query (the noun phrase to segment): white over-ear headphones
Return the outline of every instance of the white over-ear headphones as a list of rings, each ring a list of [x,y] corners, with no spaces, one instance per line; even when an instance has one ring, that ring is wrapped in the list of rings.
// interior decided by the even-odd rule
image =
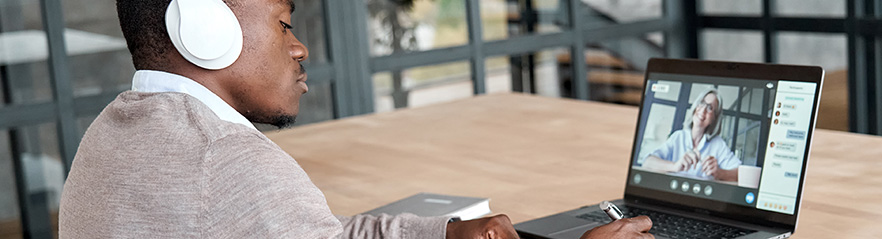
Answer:
[[[214,70],[222,69],[231,65],[239,56],[243,46],[242,30],[236,17],[228,6],[221,0],[172,0],[166,12],[166,25],[169,36],[174,46],[183,57],[192,63],[202,68]]]

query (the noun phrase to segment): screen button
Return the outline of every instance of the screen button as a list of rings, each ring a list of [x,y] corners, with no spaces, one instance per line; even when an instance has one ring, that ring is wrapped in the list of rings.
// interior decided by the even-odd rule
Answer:
[[[745,200],[747,204],[752,204],[754,202],[755,198],[755,196],[753,192],[748,192],[745,197]]]

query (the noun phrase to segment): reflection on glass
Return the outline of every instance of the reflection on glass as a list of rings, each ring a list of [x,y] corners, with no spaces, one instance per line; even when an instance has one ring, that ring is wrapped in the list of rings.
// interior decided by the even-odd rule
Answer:
[[[733,30],[713,30],[710,29],[701,31],[700,41],[701,59],[730,61],[753,62],[764,62],[763,47],[763,36],[761,32],[757,31]],[[785,45],[779,43],[779,47]]]
[[[486,41],[504,39],[508,37],[508,29],[509,6],[517,7],[517,5],[509,4],[504,0],[485,0],[480,3],[483,38]]]
[[[481,0],[481,18],[483,26],[483,37],[485,41],[499,40],[514,36],[526,35],[536,33],[541,33],[560,32],[561,29],[569,26],[567,5],[564,1],[554,0],[512,1],[504,0]]]
[[[48,48],[46,44],[46,35],[42,28],[42,24],[39,1],[0,1],[0,64],[2,77],[5,90],[4,94],[10,99],[5,104],[21,104],[51,101],[53,97],[50,81],[47,61],[48,57]]]
[[[303,0],[295,0],[296,10],[293,14],[291,24],[293,28],[294,35],[309,49],[309,57],[304,64],[326,63],[328,61],[327,56],[327,42],[325,37],[324,14],[323,1]]]
[[[131,77],[134,72],[131,57],[128,51],[119,26],[114,1],[108,0],[83,0],[81,1],[62,1],[65,21],[65,40],[69,59],[68,63],[75,96],[95,95],[105,93],[113,94],[131,88]]]
[[[779,63],[789,64],[816,65],[823,67],[825,71],[825,76],[817,122],[817,127],[820,128],[847,131],[849,126],[848,113],[848,102],[847,41],[845,35],[835,34],[809,33],[782,32],[778,34],[778,46],[777,51]]]
[[[52,231],[30,231],[31,235],[52,235],[57,234],[57,220],[59,205],[64,179],[64,165],[60,156],[55,122],[41,125],[17,128],[0,135],[4,139],[0,141],[5,144],[0,146],[0,165],[17,159],[23,169],[24,180],[28,201],[22,202],[0,196],[2,212],[0,219],[0,224],[11,223],[19,218],[10,218],[6,216],[18,214],[19,204],[24,204],[28,209],[30,218],[34,220],[35,224],[31,225],[34,230],[44,227]],[[3,195],[17,195],[17,188],[14,184],[15,180],[3,181],[0,185],[0,190],[4,190]],[[0,170],[0,177],[6,177],[5,172],[6,166],[4,170]],[[16,147],[17,156],[12,154],[12,147]],[[14,185],[5,185],[9,181]],[[13,167],[9,167],[11,173]]]
[[[503,91],[502,87],[509,86],[507,91],[524,92],[531,92],[540,95],[551,97],[560,97],[562,92],[563,85],[568,83],[569,78],[564,79],[563,76],[569,76],[570,64],[569,51],[565,48],[552,48],[527,54],[506,56],[488,59],[487,63],[488,75],[488,90]],[[504,83],[500,81],[505,78],[509,79],[509,83]]]
[[[487,58],[485,61],[485,79],[486,93],[512,92],[512,82],[510,61],[509,57],[503,57],[497,57]]]
[[[585,53],[590,99],[600,101],[624,104],[637,105],[641,99],[646,65],[649,59],[653,57],[660,57],[664,55],[663,45],[659,42],[651,39],[657,34],[651,33],[641,37],[628,37],[609,40],[590,44]]]
[[[829,72],[847,69],[847,51],[846,36],[841,34],[807,33],[785,32],[780,32],[777,36],[777,40],[778,44],[777,49],[779,63],[809,65],[819,65]]]
[[[586,14],[593,15],[598,22],[604,19],[613,23],[623,23],[662,18],[662,0],[582,0],[583,6],[583,10]]]
[[[735,1],[729,0],[702,0],[699,4],[701,13],[707,15],[730,15],[753,16],[758,16],[762,15],[762,0],[739,0]]]
[[[799,16],[804,17],[808,16],[815,17],[845,17],[846,13],[846,0],[774,0],[775,5],[776,15],[783,16]]]
[[[77,128],[78,138],[82,138],[85,134],[86,131],[93,121],[97,118],[97,114],[94,115],[82,116],[77,117],[76,122]]]
[[[367,8],[369,15],[368,21],[370,36],[371,54],[375,56],[448,47],[466,44],[468,40],[468,32],[465,14],[465,0],[440,0],[436,1],[420,0],[367,0]]]
[[[463,61],[429,66],[417,67],[395,72],[383,72],[374,74],[373,78],[375,89],[375,112],[382,112],[405,107],[417,107],[455,100],[469,97],[473,95],[473,84],[471,79],[470,66],[468,62]]]
[[[0,230],[0,238],[22,238],[22,233],[20,223],[20,213],[18,203],[18,194],[16,190],[16,183],[10,146],[9,136],[7,131],[0,131],[0,227],[5,230]]]
[[[5,76],[4,74],[0,74],[0,108],[1,108],[6,105],[6,93],[5,85],[6,81]]]

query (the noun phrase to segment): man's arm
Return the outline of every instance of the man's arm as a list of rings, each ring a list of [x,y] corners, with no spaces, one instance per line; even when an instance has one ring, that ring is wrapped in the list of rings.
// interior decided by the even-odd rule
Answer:
[[[377,216],[361,214],[350,217],[344,216],[336,216],[343,226],[343,232],[339,238],[400,238],[404,239],[411,238],[443,239],[449,217],[421,217],[411,214],[392,215],[384,214]]]
[[[206,158],[213,169],[209,180],[214,187],[210,190],[216,204],[210,206],[214,211],[211,215],[221,215],[220,222],[213,228],[216,232],[208,235],[248,235],[271,238],[363,238],[444,239],[449,234],[455,238],[476,238],[468,235],[480,235],[489,231],[514,233],[514,229],[506,217],[503,224],[495,220],[480,219],[447,224],[450,217],[419,217],[411,214],[374,216],[368,215],[358,215],[350,217],[332,215],[323,196],[296,161],[271,142],[256,133],[246,132],[226,136],[213,142]],[[517,238],[515,237],[493,237],[497,238]]]
[[[508,217],[504,215],[500,215],[472,220],[465,221],[449,222],[450,217],[419,217],[411,214],[391,215],[383,214],[379,216],[367,215],[356,215],[351,217],[341,216],[336,216],[343,225],[344,231],[340,238],[416,238],[425,239],[482,238],[505,239],[518,238],[514,229]]]

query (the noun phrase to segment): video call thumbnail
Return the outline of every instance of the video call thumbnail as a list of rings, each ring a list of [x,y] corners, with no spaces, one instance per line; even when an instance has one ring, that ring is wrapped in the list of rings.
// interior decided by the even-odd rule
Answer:
[[[766,142],[763,136],[763,124],[773,106],[774,87],[749,87],[743,86],[656,80],[650,80],[644,100],[643,128],[638,137],[638,150],[632,165],[637,169],[693,179],[711,181],[755,189],[758,188]]]

